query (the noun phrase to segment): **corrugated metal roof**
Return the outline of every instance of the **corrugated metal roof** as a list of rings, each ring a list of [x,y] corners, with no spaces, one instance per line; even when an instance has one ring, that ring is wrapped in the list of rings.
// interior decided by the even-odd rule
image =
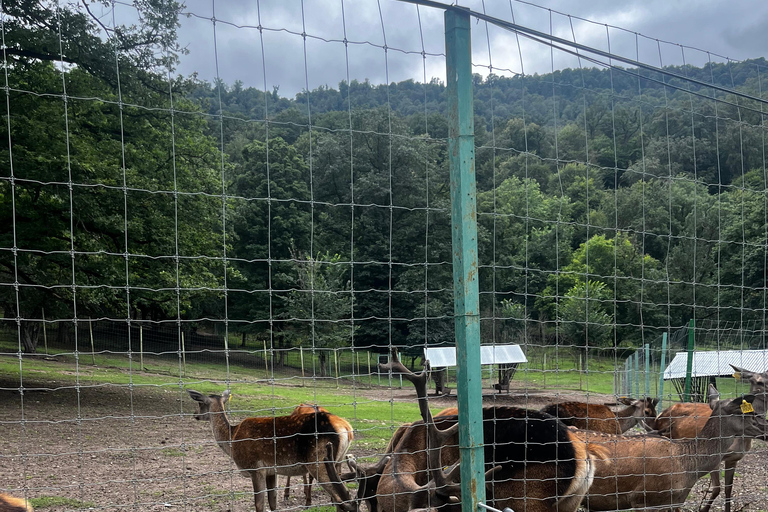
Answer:
[[[498,364],[519,363],[527,362],[527,359],[519,345],[493,345],[491,346],[481,346],[481,364],[486,365]],[[450,367],[456,366],[456,347],[450,347],[428,348],[424,348],[425,359],[429,360],[431,367],[435,368]]]
[[[726,350],[724,351],[694,351],[693,358],[692,377],[725,376],[734,374],[730,364],[755,372],[768,372],[768,350]],[[664,380],[686,377],[687,363],[687,352],[681,352],[676,354],[664,372]]]

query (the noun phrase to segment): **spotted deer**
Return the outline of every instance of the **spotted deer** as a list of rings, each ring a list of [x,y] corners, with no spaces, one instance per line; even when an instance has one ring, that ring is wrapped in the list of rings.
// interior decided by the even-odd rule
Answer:
[[[660,413],[655,422],[655,428],[660,434],[673,439],[692,439],[701,435],[700,433],[712,414],[712,410],[706,404],[698,403],[679,403],[671,406]],[[724,476],[725,502],[724,506],[725,512],[731,512],[733,484],[736,464],[750,451],[753,439],[744,437],[737,437],[724,454],[723,460],[725,468]],[[768,380],[768,372],[764,373],[754,372],[731,365],[735,371],[734,377],[750,384],[750,393],[755,395],[753,406],[756,413],[764,418],[768,408],[768,391],[766,387]],[[720,467],[710,473],[710,484],[711,492],[701,507],[699,512],[708,512],[721,491]]]
[[[294,408],[290,416],[298,416],[304,414],[309,414],[317,412],[330,413],[327,409],[316,405],[306,404],[302,403]],[[303,479],[303,487],[305,495],[305,505],[310,507],[312,503],[311,492],[313,477],[308,471],[302,475]],[[334,426],[346,432],[350,444],[353,440],[353,429],[350,423],[341,417],[337,417],[339,421],[335,422]],[[288,500],[290,493],[290,485],[291,475],[286,476],[286,485],[284,493],[284,500]]]
[[[655,407],[660,401],[656,398],[645,398],[638,401],[623,397],[618,400],[627,407],[615,412],[605,405],[579,402],[566,402],[548,405],[540,410],[558,418],[565,424],[579,429],[597,431],[612,434],[622,434],[634,426],[640,424],[644,421],[654,421],[657,413]]]
[[[719,466],[725,452],[737,437],[768,437],[768,422],[753,411],[754,394],[732,400],[720,400],[716,389],[711,385],[709,394],[712,413],[695,440],[673,440],[654,434],[630,435],[617,435],[585,430],[575,430],[574,434],[585,442],[601,446],[609,450],[611,456],[606,460],[598,460],[593,481],[584,503],[585,508],[591,511],[606,511],[649,508],[671,510],[682,506],[696,481]]]
[[[217,445],[230,456],[241,471],[252,479],[256,512],[264,512],[264,498],[267,493],[270,510],[276,510],[276,475],[299,476],[308,473],[317,480],[336,502],[341,501],[329,481],[325,460],[327,452],[326,444],[331,446],[335,461],[341,460],[349,448],[350,440],[346,429],[340,427],[342,419],[327,412],[316,412],[276,417],[252,417],[244,419],[239,424],[231,424],[224,407],[231,395],[227,390],[221,395],[204,395],[196,391],[188,390],[189,395],[197,404],[196,420],[209,420]]]
[[[557,419],[540,412],[512,407],[497,406],[483,408],[484,452],[486,463],[486,484],[489,503],[498,508],[508,507],[527,512],[575,512],[592,481],[594,459],[607,455],[607,450],[596,448],[578,439]],[[357,469],[358,481],[366,481],[353,498],[342,482],[349,477],[333,474],[334,463],[328,456],[326,466],[337,487],[337,493],[345,496],[344,511],[357,511],[362,500],[368,502],[369,509],[378,512],[395,512],[419,510],[436,510],[454,512],[460,511],[459,453],[458,446],[458,419],[454,414],[433,418],[427,403],[428,361],[420,374],[415,374],[406,368],[394,352],[390,363],[379,366],[382,370],[400,374],[415,387],[422,419],[398,429],[387,453],[375,468]]]

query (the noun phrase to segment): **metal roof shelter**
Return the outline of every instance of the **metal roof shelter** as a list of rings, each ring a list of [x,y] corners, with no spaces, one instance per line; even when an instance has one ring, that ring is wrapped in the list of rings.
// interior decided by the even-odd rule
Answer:
[[[691,395],[694,400],[705,401],[706,393],[709,382],[714,382],[715,377],[730,376],[735,372],[730,364],[755,372],[768,372],[768,350],[726,350],[722,351],[694,351],[691,378],[692,387]],[[682,400],[684,393],[684,385],[687,368],[687,352],[678,352],[665,370],[663,376],[663,380],[671,380]]]
[[[692,377],[710,377],[727,376],[733,374],[733,369],[730,364],[755,372],[768,372],[768,350],[726,350],[724,351],[694,351],[693,359]],[[664,371],[664,380],[670,380],[678,378],[685,378],[687,366],[687,352],[678,352]]]
[[[493,345],[491,346],[481,346],[481,365],[524,363],[528,360],[519,345]],[[428,347],[424,349],[425,359],[429,360],[431,368],[440,368],[456,366],[456,347]]]

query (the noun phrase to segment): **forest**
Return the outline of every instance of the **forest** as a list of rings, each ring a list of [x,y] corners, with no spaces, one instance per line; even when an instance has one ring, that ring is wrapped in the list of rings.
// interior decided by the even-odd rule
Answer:
[[[239,82],[209,82],[172,73],[183,51],[176,41],[179,4],[165,1],[146,9],[143,26],[126,26],[102,38],[98,23],[87,11],[30,0],[5,5],[6,84],[0,151],[0,293],[4,327],[20,329],[25,351],[36,351],[42,320],[58,322],[60,337],[83,317],[263,337],[274,341],[276,348],[445,344],[453,340],[450,195],[446,90],[440,81],[379,84],[355,80],[302,92],[291,98]],[[691,318],[741,322],[765,320],[768,205],[762,104],[663,74],[628,68],[583,68],[529,76],[475,76],[474,91],[479,264],[483,341],[564,344],[580,347],[633,347],[664,329],[684,325]],[[766,61],[762,59],[664,68],[673,73],[761,97]]]

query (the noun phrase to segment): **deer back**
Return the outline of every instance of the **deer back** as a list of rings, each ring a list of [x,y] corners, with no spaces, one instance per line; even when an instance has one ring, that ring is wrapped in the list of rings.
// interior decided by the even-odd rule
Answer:
[[[586,476],[584,461],[589,455],[583,442],[575,447],[567,428],[555,418],[540,412],[513,407],[499,406],[483,408],[484,455],[487,469],[498,467],[489,483],[497,503],[508,507],[513,502],[519,506],[526,498],[553,508],[561,497],[571,494],[574,479]],[[422,419],[398,430],[400,438],[392,452],[392,458],[384,469],[377,491],[381,511],[407,510],[410,502],[409,495],[429,482],[428,459],[426,448],[427,429]],[[441,449],[441,464],[447,467],[459,461],[458,435],[454,435]],[[445,430],[456,424],[459,419],[454,415],[434,417],[438,429]],[[524,479],[541,481],[535,486],[525,484]]]
[[[697,436],[709,419],[712,413],[712,409],[707,404],[701,403],[679,403],[671,406],[662,411],[656,419],[655,426],[656,430],[661,434],[672,439],[693,439]]]
[[[620,434],[644,419],[653,420],[657,417],[655,407],[659,400],[650,398],[639,400],[625,399],[621,401],[627,406],[616,413],[605,405],[580,402],[566,402],[549,405],[540,410],[558,418],[566,424],[584,430],[590,430],[612,434]]]
[[[326,443],[331,443],[335,454],[340,451],[341,438],[335,428],[330,413],[316,412],[314,413],[275,417],[256,417],[246,418],[233,428],[232,439],[232,457],[239,468],[254,468],[268,466],[288,466],[300,463],[323,462]]]
[[[605,405],[576,402],[566,402],[548,405],[540,411],[553,416],[561,420],[564,424],[581,429],[610,433],[620,433],[619,429],[618,421],[615,413]]]
[[[330,414],[332,424],[337,432],[341,435],[347,437],[347,445],[354,439],[354,433],[352,425],[348,421],[341,417],[331,414],[326,408],[316,405],[302,403],[294,408],[290,416],[298,416],[302,414],[310,414],[316,412],[322,412]],[[342,438],[342,444],[344,444],[344,440]]]

